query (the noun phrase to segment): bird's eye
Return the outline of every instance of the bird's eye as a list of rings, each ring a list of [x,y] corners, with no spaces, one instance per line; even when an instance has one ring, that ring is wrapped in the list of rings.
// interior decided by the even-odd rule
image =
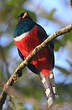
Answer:
[[[21,21],[21,17],[19,15],[18,19],[19,23]]]

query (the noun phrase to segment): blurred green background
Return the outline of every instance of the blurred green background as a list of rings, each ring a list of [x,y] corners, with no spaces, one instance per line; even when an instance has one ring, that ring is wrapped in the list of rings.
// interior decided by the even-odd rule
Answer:
[[[72,23],[72,11],[69,0],[42,0],[35,0],[37,1],[31,0],[0,0],[0,92],[1,94],[2,90],[4,84],[9,78],[16,68],[20,63],[22,61],[19,56],[17,50],[13,41],[13,32],[17,22],[18,15],[22,12],[27,10],[36,22],[43,26],[46,31],[49,35],[61,28],[71,23]],[[72,31],[68,33],[59,37],[54,41],[55,47],[55,63],[54,74],[57,88],[59,96],[59,100],[55,100],[52,110],[72,110]],[[23,71],[24,73],[22,77],[13,87],[8,90],[8,97],[3,107],[3,110],[48,110],[45,96],[44,95],[43,88],[39,79],[36,75],[32,73],[29,69],[25,68]]]

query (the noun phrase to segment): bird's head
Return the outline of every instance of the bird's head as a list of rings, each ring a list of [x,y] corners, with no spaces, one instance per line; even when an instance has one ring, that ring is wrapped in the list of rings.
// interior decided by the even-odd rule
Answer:
[[[18,17],[18,21],[20,22],[21,20],[30,19],[30,17],[28,13],[29,12],[25,12],[21,13]]]
[[[14,36],[18,36],[24,33],[25,32],[29,31],[34,27],[35,23],[31,17],[29,16],[28,12],[25,12],[21,13],[18,17],[18,24],[17,24],[15,29],[14,32]]]

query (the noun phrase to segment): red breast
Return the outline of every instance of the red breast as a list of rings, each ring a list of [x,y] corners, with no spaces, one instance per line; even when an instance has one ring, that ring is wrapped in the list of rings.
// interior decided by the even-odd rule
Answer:
[[[30,54],[37,45],[41,44],[41,41],[39,40],[37,32],[38,32],[38,28],[36,25],[34,28],[23,37],[19,39],[15,38],[14,41],[17,47],[21,52],[25,59],[29,54]],[[32,59],[31,64],[36,65],[34,66],[38,68],[36,69],[39,69],[41,73],[45,75],[45,76],[49,76],[48,75],[50,72],[50,59],[51,61],[50,57],[49,50],[48,48],[45,48],[43,49]]]

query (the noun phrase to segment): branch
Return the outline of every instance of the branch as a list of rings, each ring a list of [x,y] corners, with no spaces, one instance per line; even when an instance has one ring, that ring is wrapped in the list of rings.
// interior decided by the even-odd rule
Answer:
[[[25,68],[34,56],[43,48],[52,40],[61,35],[65,33],[70,32],[71,29],[72,31],[72,24],[69,25],[61,29],[56,32],[55,32],[47,38],[44,42],[37,46],[25,60],[19,65],[13,74],[4,86],[2,93],[0,97],[0,110],[1,110],[4,103],[6,99],[7,95],[7,91],[9,87],[9,86],[13,86],[14,82],[15,84],[18,79],[19,79],[20,75],[19,77],[18,72],[19,71]]]

